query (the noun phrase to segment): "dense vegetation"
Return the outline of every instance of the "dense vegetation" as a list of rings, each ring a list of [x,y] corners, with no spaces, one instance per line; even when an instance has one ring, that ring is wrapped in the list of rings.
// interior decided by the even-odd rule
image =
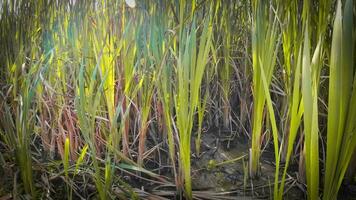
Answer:
[[[273,165],[272,179],[265,180],[267,198],[285,199],[292,183],[297,183],[308,199],[337,200],[340,188],[356,183],[354,156],[356,145],[356,62],[355,56],[356,36],[356,3],[352,0],[268,0],[264,1],[248,0],[235,1],[183,0],[100,0],[90,1],[68,0],[1,0],[0,5],[0,179],[0,199],[90,199],[166,199],[178,198],[195,199],[235,199],[238,194],[230,190],[224,193],[210,189],[205,191],[195,189],[193,171],[202,170],[192,167],[192,161],[203,157],[207,147],[203,145],[205,134],[223,140],[221,132],[229,132],[229,142],[246,140],[248,144],[240,156],[220,162],[212,158],[203,170],[216,170],[223,165],[232,168],[243,165],[243,185],[236,185],[237,190],[244,190],[243,196],[254,196],[259,187],[253,185],[267,174],[260,165],[267,158]],[[265,152],[271,152],[272,158],[263,157]]]

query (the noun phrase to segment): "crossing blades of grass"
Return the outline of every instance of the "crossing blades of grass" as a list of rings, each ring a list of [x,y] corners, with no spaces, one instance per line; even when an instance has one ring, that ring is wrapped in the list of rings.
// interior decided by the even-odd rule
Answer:
[[[80,128],[83,136],[90,149],[90,153],[93,164],[94,170],[93,181],[95,182],[96,188],[99,194],[100,199],[107,199],[108,193],[106,186],[108,182],[102,183],[102,171],[97,160],[97,150],[95,145],[96,139],[96,132],[95,130],[96,126],[95,119],[104,85],[104,79],[99,86],[95,87],[95,83],[97,79],[99,65],[97,64],[92,73],[90,77],[89,83],[85,83],[85,66],[82,62],[78,79],[78,86],[76,104],[77,109],[78,113],[78,119]],[[85,92],[85,88],[88,86],[87,92]],[[105,180],[109,180],[106,177],[105,175]]]
[[[293,90],[291,102],[290,119],[290,123],[287,148],[285,165],[280,185],[279,192],[277,199],[282,199],[283,197],[284,190],[285,180],[286,175],[292,153],[293,148],[295,139],[296,139],[298,128],[300,125],[302,120],[302,116],[304,112],[304,107],[301,92],[300,94],[301,83],[300,85],[301,71],[301,56],[302,51],[300,48],[299,53],[297,59],[297,65],[295,70],[294,71],[294,77]]]
[[[275,116],[271,98],[266,78],[264,70],[262,66],[262,63],[260,63],[261,76],[263,83],[264,95],[265,93],[267,108],[268,108],[269,118],[271,122],[273,138],[274,150],[276,166],[275,169],[274,190],[274,199],[277,199],[278,191],[279,175],[280,157],[280,153],[278,141],[278,131]]]

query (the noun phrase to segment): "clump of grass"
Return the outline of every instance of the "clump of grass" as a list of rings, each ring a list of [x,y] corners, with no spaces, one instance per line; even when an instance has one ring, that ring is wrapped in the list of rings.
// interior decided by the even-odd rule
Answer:
[[[258,176],[259,170],[259,161],[261,153],[261,135],[263,124],[263,113],[266,100],[266,92],[264,89],[264,83],[268,88],[271,82],[275,66],[278,46],[276,42],[278,39],[276,19],[273,22],[273,17],[268,17],[268,12],[269,8],[267,2],[256,2],[254,9],[254,13],[252,33],[252,48],[253,70],[253,97],[254,101],[253,106],[253,114],[252,137],[250,155],[250,176],[254,177]],[[263,72],[267,82],[263,83],[262,74]]]
[[[191,167],[190,163],[191,151],[191,135],[195,113],[198,106],[200,93],[200,88],[208,58],[211,42],[212,28],[207,20],[204,24],[199,44],[197,41],[197,29],[194,21],[189,31],[187,28],[181,33],[180,40],[184,44],[180,44],[177,55],[177,80],[178,84],[176,88],[176,95],[174,99],[177,119],[177,127],[179,134],[180,168],[180,172],[185,184],[185,194],[188,199],[192,199],[191,174]],[[196,49],[199,49],[198,53]]]

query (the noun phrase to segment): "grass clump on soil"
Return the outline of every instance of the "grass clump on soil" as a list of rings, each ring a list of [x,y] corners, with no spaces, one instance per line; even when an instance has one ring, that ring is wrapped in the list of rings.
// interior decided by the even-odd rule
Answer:
[[[51,199],[168,199],[176,198],[197,199],[232,199],[239,197],[286,199],[345,199],[354,195],[356,132],[355,126],[356,100],[355,35],[356,3],[352,0],[270,0],[266,1],[246,0],[208,1],[204,0],[154,1],[141,0],[107,1],[4,0],[0,2],[0,174],[0,199],[40,198]]]

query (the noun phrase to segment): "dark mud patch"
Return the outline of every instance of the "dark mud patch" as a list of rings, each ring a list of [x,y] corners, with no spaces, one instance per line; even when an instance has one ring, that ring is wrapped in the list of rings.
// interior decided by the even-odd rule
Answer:
[[[273,199],[273,187],[275,170],[274,159],[274,153],[268,148],[262,153],[261,162],[261,176],[257,179],[250,179],[248,172],[248,151],[249,147],[248,140],[245,136],[241,136],[227,132],[210,132],[202,135],[202,151],[199,156],[195,155],[192,161],[192,176],[193,190],[208,191],[219,193],[225,193],[229,196],[248,199]],[[296,176],[294,178],[291,174],[296,174],[296,171],[289,171],[285,186],[286,192],[284,198],[292,200],[297,199],[307,199],[303,185],[298,182]]]

